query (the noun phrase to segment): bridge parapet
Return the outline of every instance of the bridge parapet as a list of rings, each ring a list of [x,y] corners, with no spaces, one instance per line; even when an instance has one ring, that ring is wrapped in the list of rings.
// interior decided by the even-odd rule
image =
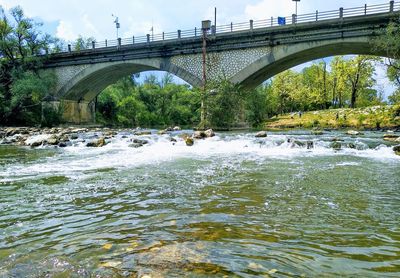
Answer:
[[[294,14],[289,16],[279,17],[273,17],[261,20],[249,20],[248,22],[236,23],[232,22],[228,24],[217,26],[213,26],[212,30],[207,31],[208,35],[218,36],[218,35],[242,31],[253,31],[258,29],[279,27],[288,26],[295,29],[299,24],[321,22],[321,21],[342,19],[360,16],[366,16],[384,13],[394,13],[400,11],[400,2],[392,0],[383,4],[366,5],[349,8],[340,8],[336,10],[326,11],[317,11],[313,13],[302,14],[298,15]],[[192,39],[201,38],[203,29],[197,27],[187,30],[179,30],[171,32],[163,32],[159,34],[139,36],[133,36],[129,38],[119,38],[114,40],[94,41],[85,45],[70,44],[59,52],[74,52],[74,49],[94,51],[97,49],[112,48],[118,48],[131,45],[147,45],[159,42],[172,41],[184,39],[188,38]],[[283,21],[279,19],[284,19]]]

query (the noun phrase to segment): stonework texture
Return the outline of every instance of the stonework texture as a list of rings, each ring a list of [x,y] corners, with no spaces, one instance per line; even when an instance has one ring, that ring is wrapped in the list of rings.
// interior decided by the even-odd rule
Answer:
[[[261,47],[259,48],[254,48],[235,50],[231,50],[220,52],[207,53],[206,63],[207,75],[207,80],[217,80],[221,78],[229,79],[239,72],[258,60],[271,52],[271,47]],[[177,66],[202,79],[202,53],[197,54],[193,54],[176,56],[171,58],[171,62]]]

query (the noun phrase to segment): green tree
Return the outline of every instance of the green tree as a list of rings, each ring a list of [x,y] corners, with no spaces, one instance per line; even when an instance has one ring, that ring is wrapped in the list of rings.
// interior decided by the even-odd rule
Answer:
[[[225,79],[221,81],[209,84],[207,91],[208,95],[206,99],[206,116],[208,124],[212,127],[217,128],[225,128],[229,129],[234,126],[235,123],[239,121],[241,114],[243,110],[243,95],[244,93],[240,86],[232,83]]]
[[[399,103],[400,99],[399,94],[400,96],[400,18],[398,20],[391,22],[386,29],[384,34],[374,41],[373,43],[376,49],[385,52],[388,59],[385,59],[387,68],[387,74],[389,79],[397,88],[393,95],[388,98],[391,103]]]
[[[41,55],[49,51],[49,46],[56,41],[48,35],[44,34],[39,31],[41,24],[25,16],[23,10],[18,6],[10,10],[11,19],[7,17],[3,9],[0,7],[0,82],[1,86],[0,93],[0,112],[0,124],[31,124],[40,123],[41,115],[40,103],[43,99],[51,90],[55,83],[55,76],[48,73],[44,73],[39,71],[42,61]]]

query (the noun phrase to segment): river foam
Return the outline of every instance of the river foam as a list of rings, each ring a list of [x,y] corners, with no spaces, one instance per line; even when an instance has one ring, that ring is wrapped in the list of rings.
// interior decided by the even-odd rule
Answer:
[[[0,181],[4,182],[8,181],[25,179],[38,175],[64,175],[73,178],[79,178],[79,173],[109,168],[133,168],[144,165],[153,164],[158,164],[184,158],[200,160],[219,159],[228,160],[234,158],[243,161],[247,160],[260,161],[267,159],[276,159],[287,160],[304,157],[339,156],[351,156],[398,163],[400,158],[393,152],[392,148],[373,138],[362,138],[340,137],[340,150],[332,147],[332,136],[318,137],[305,134],[294,135],[288,134],[273,134],[265,138],[255,138],[253,133],[237,134],[223,133],[214,137],[195,141],[194,145],[190,147],[186,146],[184,140],[179,137],[178,133],[167,135],[151,135],[139,136],[119,134],[109,140],[106,146],[99,148],[88,148],[82,138],[73,141],[71,146],[64,148],[58,148],[55,155],[25,164],[6,165],[1,167]],[[132,137],[149,141],[149,143],[139,148],[130,147]],[[88,134],[83,136],[95,137],[99,135],[93,134]],[[172,135],[177,141],[171,142]],[[51,148],[48,146],[43,146],[39,148]],[[39,150],[29,150],[34,152]]]

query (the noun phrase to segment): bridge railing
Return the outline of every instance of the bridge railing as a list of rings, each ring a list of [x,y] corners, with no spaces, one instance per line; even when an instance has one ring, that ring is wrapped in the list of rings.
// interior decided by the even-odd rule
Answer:
[[[267,19],[237,23],[233,23],[217,26],[212,26],[211,30],[206,33],[212,35],[241,31],[250,31],[257,29],[287,25],[292,25],[300,23],[315,22],[325,20],[346,18],[358,16],[364,16],[376,14],[400,11],[400,1],[392,1],[383,4],[367,5],[350,8],[319,12],[298,15],[294,15],[283,17],[272,17]],[[188,30],[178,30],[174,32],[164,32],[160,34],[148,34],[141,36],[133,36],[130,38],[120,38],[113,40],[96,41],[82,45],[70,44],[61,50],[61,52],[67,52],[95,50],[101,48],[119,48],[126,45],[143,44],[150,44],[154,42],[173,40],[178,40],[184,38],[194,38],[201,37],[203,32],[201,28],[196,28]]]

